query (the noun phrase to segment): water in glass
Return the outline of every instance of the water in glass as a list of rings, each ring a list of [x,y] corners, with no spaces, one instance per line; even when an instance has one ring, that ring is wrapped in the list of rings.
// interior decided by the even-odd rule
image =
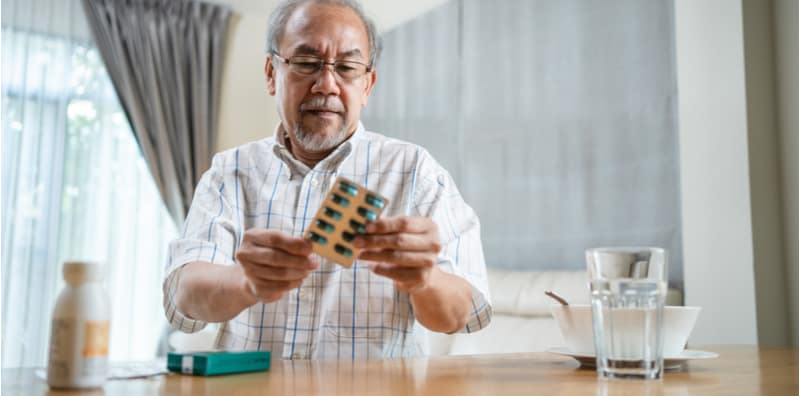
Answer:
[[[600,377],[607,378],[648,379],[659,379],[663,374],[663,354],[662,315],[667,286],[664,280],[623,278],[621,279],[595,279],[590,281],[597,368]]]

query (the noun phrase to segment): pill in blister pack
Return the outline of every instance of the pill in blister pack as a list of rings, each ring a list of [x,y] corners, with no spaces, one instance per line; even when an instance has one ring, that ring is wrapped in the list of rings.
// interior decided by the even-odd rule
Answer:
[[[324,214],[328,217],[332,218],[334,220],[339,220],[342,218],[342,214],[339,211],[325,207],[324,210]]]
[[[331,193],[330,200],[334,203],[342,207],[342,208],[346,208],[349,207],[349,200],[335,193]]]
[[[367,194],[366,198],[365,196],[365,201],[369,204],[377,208],[378,209],[383,209],[384,205],[384,200],[370,194]]]
[[[380,195],[344,178],[338,177],[305,233],[304,238],[312,242],[313,251],[317,254],[336,262],[346,267],[351,267],[359,252],[352,244],[355,235],[366,232],[366,224],[377,220],[388,204],[388,200]]]
[[[321,245],[326,245],[327,243],[327,238],[323,237],[315,232],[311,231],[309,233],[309,240],[310,240]]]

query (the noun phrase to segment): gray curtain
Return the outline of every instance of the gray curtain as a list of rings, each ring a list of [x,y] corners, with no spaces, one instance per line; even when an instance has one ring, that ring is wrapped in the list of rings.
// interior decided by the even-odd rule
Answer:
[[[188,0],[82,0],[90,28],[136,138],[170,214],[178,225],[182,224],[191,202],[194,187],[202,174],[209,167],[215,143],[220,87],[228,25],[232,10],[225,6]]]

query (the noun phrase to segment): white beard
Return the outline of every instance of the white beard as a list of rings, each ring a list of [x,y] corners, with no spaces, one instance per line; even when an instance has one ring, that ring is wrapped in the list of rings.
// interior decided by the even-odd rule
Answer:
[[[301,145],[304,150],[312,152],[318,152],[331,150],[346,140],[347,134],[347,128],[344,124],[342,128],[336,135],[330,137],[322,134],[310,133],[303,130],[299,123],[298,123],[295,129],[295,134],[298,144]]]

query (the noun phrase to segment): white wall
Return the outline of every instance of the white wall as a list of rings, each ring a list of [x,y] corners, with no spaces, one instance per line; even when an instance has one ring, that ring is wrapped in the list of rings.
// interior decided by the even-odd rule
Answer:
[[[704,307],[690,341],[693,344],[726,343],[756,344],[757,340],[749,179],[747,113],[744,78],[742,3],[725,0],[675,0],[676,62],[677,66],[680,156],[684,262],[684,281],[686,304]]]
[[[231,25],[222,85],[222,95],[220,107],[220,123],[218,128],[217,147],[218,151],[272,135],[274,127],[278,122],[275,101],[268,93],[263,69],[265,60],[265,37],[267,14],[252,11],[248,13],[237,12]]]
[[[278,122],[274,99],[267,92],[263,69],[265,58],[265,36],[268,17],[277,1],[273,0],[219,0],[234,7],[236,16],[231,25],[225,66],[222,84],[219,131],[216,145],[218,151],[271,135]],[[407,0],[403,1],[385,0],[361,0],[366,12],[374,19],[380,30],[388,30],[447,1],[448,0]]]
[[[790,338],[794,346],[798,346],[798,140],[798,0],[775,0],[773,9],[774,25],[777,106],[783,192],[784,244],[789,310]]]

